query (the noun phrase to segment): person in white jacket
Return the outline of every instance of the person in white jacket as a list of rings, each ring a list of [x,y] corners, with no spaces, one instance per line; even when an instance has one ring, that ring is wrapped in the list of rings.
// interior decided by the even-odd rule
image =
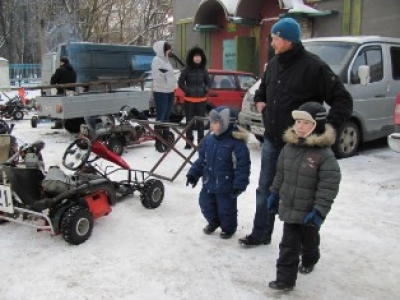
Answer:
[[[151,68],[153,80],[153,94],[156,110],[156,121],[163,122],[167,122],[169,121],[174,99],[174,93],[176,86],[177,80],[174,74],[174,70],[169,60],[169,55],[172,50],[171,45],[165,41],[158,41],[153,45],[153,49],[156,55],[152,62]],[[161,125],[155,125],[155,129],[156,133],[162,136],[166,140],[168,140],[169,128]],[[159,139],[156,139],[155,147],[158,152],[165,152],[167,148]]]

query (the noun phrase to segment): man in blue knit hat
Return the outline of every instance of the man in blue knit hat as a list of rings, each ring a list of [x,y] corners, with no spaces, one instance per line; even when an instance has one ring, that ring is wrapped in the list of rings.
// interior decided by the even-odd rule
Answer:
[[[273,25],[271,32],[272,41],[271,45],[274,49],[275,55],[269,62],[262,78],[259,88],[255,93],[254,101],[258,110],[262,115],[263,123],[265,128],[264,141],[262,145],[261,166],[258,187],[256,191],[256,208],[252,233],[238,240],[240,245],[247,247],[270,244],[274,225],[275,213],[269,212],[267,206],[267,200],[270,194],[269,190],[276,172],[276,165],[279,154],[284,145],[283,136],[284,131],[294,123],[290,113],[306,102],[316,102],[321,103],[326,102],[331,108],[327,117],[328,121],[337,131],[351,115],[353,107],[352,98],[339,79],[325,62],[315,55],[305,50],[301,42],[301,29],[297,21],[291,18],[283,18]]]

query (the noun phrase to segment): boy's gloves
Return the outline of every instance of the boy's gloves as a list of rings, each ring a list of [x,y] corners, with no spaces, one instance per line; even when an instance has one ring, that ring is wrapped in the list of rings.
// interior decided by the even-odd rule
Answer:
[[[324,221],[324,219],[321,215],[317,209],[313,208],[313,210],[309,213],[307,215],[304,220],[304,223],[308,225],[319,226],[317,227],[321,226]]]
[[[185,176],[187,177],[186,186],[189,186],[189,183],[192,187],[193,189],[196,185],[198,181],[199,180],[194,177],[195,176],[190,175]]]
[[[234,197],[238,197],[243,191],[244,190],[238,189],[233,189],[231,192],[231,196]]]
[[[278,211],[278,204],[279,198],[278,194],[272,193],[270,193],[270,195],[267,200],[267,205],[268,211],[272,214],[276,214]]]

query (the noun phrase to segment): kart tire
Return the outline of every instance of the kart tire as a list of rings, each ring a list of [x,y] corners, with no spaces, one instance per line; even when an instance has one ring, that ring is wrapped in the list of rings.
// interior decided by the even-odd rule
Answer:
[[[33,128],[37,128],[38,124],[38,117],[36,116],[32,116],[31,121],[31,127]]]
[[[107,149],[111,150],[112,151],[118,155],[120,156],[122,155],[124,151],[124,147],[122,143],[116,138],[109,138],[107,141],[106,145]]]
[[[10,128],[7,122],[2,119],[0,119],[0,134],[9,134],[10,132]]]
[[[24,117],[24,112],[20,110],[18,110],[14,112],[13,117],[14,120],[22,120]]]
[[[61,219],[61,223],[60,228],[64,240],[70,244],[74,245],[78,245],[86,241],[90,236],[92,232],[93,228],[93,216],[88,209],[82,206],[78,205],[74,205],[66,210],[63,215]]]
[[[157,179],[151,179],[146,182],[145,182],[141,195],[141,201],[142,205],[148,209],[154,209],[160,206],[163,200],[164,196],[164,187],[163,182]]]

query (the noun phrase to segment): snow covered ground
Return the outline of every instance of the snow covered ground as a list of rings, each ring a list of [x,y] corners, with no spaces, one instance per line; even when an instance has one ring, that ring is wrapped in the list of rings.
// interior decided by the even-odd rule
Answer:
[[[282,223],[277,221],[272,244],[244,250],[237,243],[238,238],[250,233],[255,209],[255,191],[258,179],[260,160],[259,144],[252,138],[249,143],[252,161],[251,183],[247,190],[239,199],[239,226],[236,235],[230,240],[219,239],[219,231],[210,236],[203,235],[202,229],[206,224],[200,212],[197,201],[200,185],[193,189],[185,186],[185,175],[188,167],[172,182],[164,181],[166,193],[164,201],[160,207],[154,210],[147,210],[141,205],[138,194],[117,204],[111,214],[96,221],[92,236],[83,245],[71,246],[59,236],[52,237],[46,232],[36,232],[33,228],[11,223],[0,226],[0,299],[9,300],[36,299],[40,300],[123,299],[273,299],[398,299],[400,270],[400,155],[383,146],[365,149],[356,157],[340,160],[343,177],[339,195],[321,231],[321,249],[322,257],[314,272],[307,275],[299,274],[296,288],[292,293],[277,292],[268,288],[268,282],[275,279],[275,267],[282,230]],[[62,130],[58,132],[50,129],[51,123],[41,124],[34,130],[27,119],[16,123],[14,134],[22,142],[31,142],[39,138],[44,140],[46,144],[43,154],[47,166],[60,165],[65,148],[73,141],[73,136]],[[161,155],[155,152],[152,141],[126,151],[123,156],[134,169],[150,170]],[[182,160],[178,155],[172,155],[159,167],[159,172],[172,177]],[[183,141],[178,146],[183,150]]]

